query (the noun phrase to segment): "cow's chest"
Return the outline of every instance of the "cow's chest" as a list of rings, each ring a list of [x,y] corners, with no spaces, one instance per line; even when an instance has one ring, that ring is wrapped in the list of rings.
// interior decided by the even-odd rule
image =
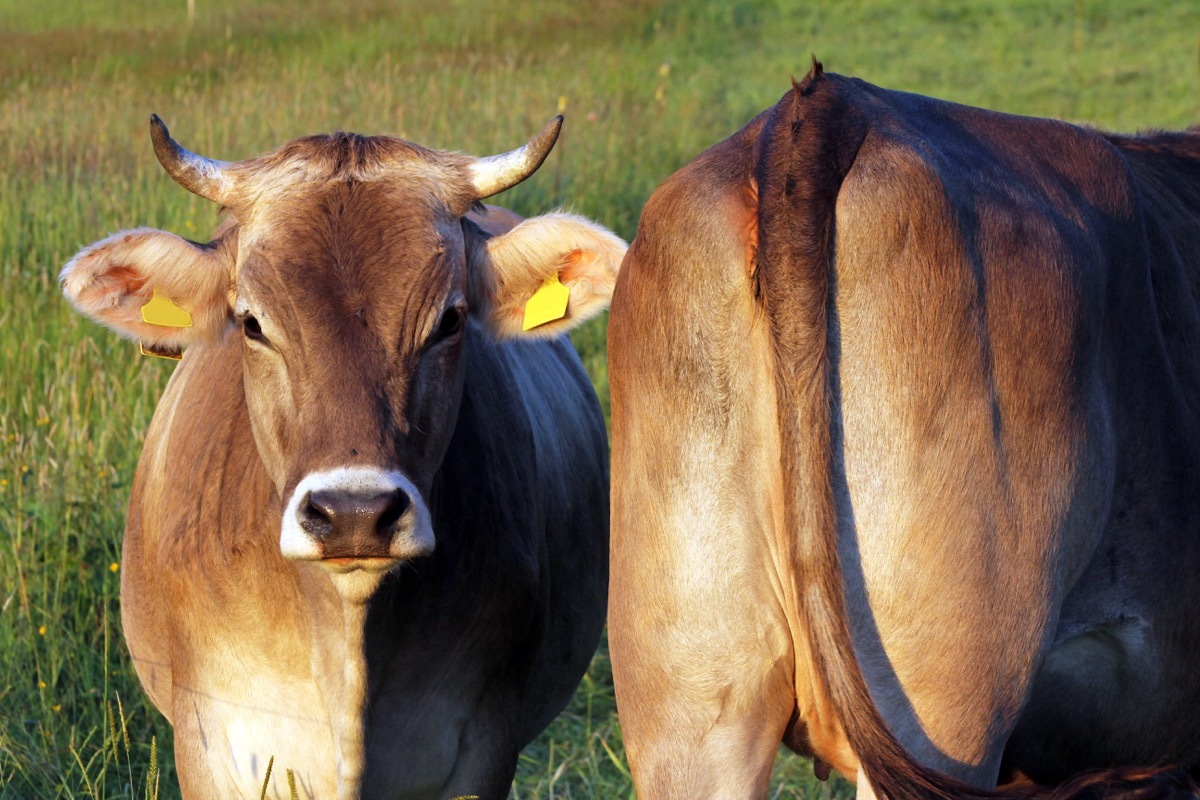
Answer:
[[[212,650],[199,668],[175,680],[174,719],[177,766],[184,795],[199,798],[260,797],[270,762],[274,764],[266,797],[289,798],[287,771],[291,771],[300,797],[371,797],[363,783],[368,750],[387,750],[396,768],[389,771],[388,797],[436,797],[455,771],[462,726],[471,718],[468,700],[446,687],[431,686],[413,680],[409,692],[391,692],[385,700],[392,722],[384,730],[372,722],[371,701],[355,696],[352,677],[339,679],[314,662],[315,670],[272,668],[228,651]],[[361,655],[347,653],[340,666],[345,673],[361,669]]]
[[[173,719],[177,766],[184,797],[257,797],[262,792],[269,764],[274,764],[266,797],[288,798],[287,770],[292,772],[302,796],[337,797],[337,761],[335,735],[327,702],[315,682],[268,671],[245,669],[243,664],[221,658],[221,667],[193,670],[175,683]]]

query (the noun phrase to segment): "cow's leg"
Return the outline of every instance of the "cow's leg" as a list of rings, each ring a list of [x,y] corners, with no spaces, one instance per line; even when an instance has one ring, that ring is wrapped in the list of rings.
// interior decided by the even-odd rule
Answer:
[[[459,735],[457,756],[452,773],[438,796],[447,800],[458,797],[477,797],[481,800],[504,800],[509,794],[523,740],[519,737],[521,698],[517,690],[518,680],[513,680],[513,685],[507,685],[512,676],[505,676],[494,681],[474,708],[466,711],[464,723]],[[532,691],[539,691],[538,687],[532,686]]]
[[[737,330],[718,346],[739,369],[719,377],[709,369],[694,374],[696,385],[664,402],[645,389],[662,371],[635,376],[613,370],[613,477],[609,641],[622,730],[639,796],[646,800],[658,798],[740,798],[765,795],[773,760],[796,705],[796,659],[793,641],[796,588],[788,576],[787,541],[781,541],[780,459],[773,393],[762,388],[771,385],[770,358],[763,325]],[[637,343],[639,370],[651,365],[646,341]],[[614,364],[629,366],[615,348],[610,355]]]
[[[673,444],[682,444],[679,461],[661,468],[638,456],[627,460],[625,472],[614,484],[609,639],[622,731],[640,798],[740,798],[765,796],[775,754],[796,704],[794,650],[785,608],[795,589],[779,579],[778,550],[768,539],[777,526],[771,500],[772,476],[756,459],[771,450],[748,441],[723,447],[697,430],[694,435],[676,434]],[[730,485],[730,474],[743,476],[737,489]],[[713,468],[714,462],[745,460]],[[678,483],[664,480],[666,475],[677,475]]]
[[[764,796],[773,759],[797,704],[805,661],[796,657],[797,593],[791,561],[795,537],[783,531],[782,481],[773,345],[753,276],[756,268],[756,200],[744,168],[727,169],[716,162],[722,149],[749,147],[748,140],[730,141],[698,160],[686,178],[677,177],[659,190],[643,212],[639,241],[628,253],[614,297],[608,335],[612,406],[612,509],[609,638],[619,713],[634,780],[641,799]]]
[[[1081,440],[1062,433],[1046,413],[1042,429],[1026,433],[1027,452],[1012,447],[999,453],[987,445],[993,438],[961,436],[919,443],[924,453],[905,453],[903,435],[880,423],[889,413],[867,404],[852,413],[846,393],[846,477],[840,548],[856,651],[874,701],[895,736],[916,760],[979,787],[995,785],[1003,749],[1028,699],[1031,682],[1052,641],[1069,570],[1092,550],[1106,507],[1111,446],[1094,417],[1080,425],[1089,435]],[[925,464],[950,465],[931,470]]]
[[[796,586],[789,577],[790,539],[782,534],[780,457],[771,348],[741,263],[745,242],[722,238],[713,248],[731,247],[731,259],[704,273],[702,297],[693,283],[673,288],[657,283],[629,291],[615,307],[610,339],[613,410],[613,464],[609,640],[621,727],[640,798],[744,798],[766,794],[772,762],[797,704],[795,635]],[[631,320],[665,319],[664,331],[628,333]],[[696,310],[668,309],[663,303],[689,297]],[[679,280],[693,264],[685,258],[679,270],[653,280]],[[708,314],[716,307],[730,315],[713,324]],[[635,298],[653,298],[649,308],[632,307]],[[636,271],[621,277],[635,285],[640,278]],[[703,340],[703,354],[688,348]]]
[[[915,760],[979,787],[995,786],[1003,750],[1027,700],[1032,679],[1052,640],[1065,588],[1093,549],[1106,512],[1112,449],[1099,412],[1088,408],[1088,399],[1073,397],[1070,383],[1035,392],[1034,372],[1027,362],[1019,388],[989,385],[988,371],[962,354],[910,361],[907,374],[874,359],[874,336],[843,336],[842,404],[844,481],[841,485],[839,547],[855,648],[875,704],[895,736]]]
[[[773,760],[794,705],[790,646],[783,625],[763,610],[777,604],[763,580],[746,579],[743,587],[730,586],[731,578],[746,567],[714,556],[676,565],[693,574],[677,576],[677,583],[659,572],[660,563],[648,558],[640,575],[618,570],[623,591],[641,598],[636,608],[614,610],[609,626],[618,704],[625,744],[639,797],[649,800],[657,798],[733,798],[762,797],[766,793]],[[631,591],[629,584],[649,580],[647,591]]]
[[[882,472],[901,490],[877,494],[879,472],[859,472],[853,457],[847,457],[850,507],[844,511],[840,550],[856,652],[874,702],[894,735],[915,760],[979,787],[995,786],[1004,745],[1025,704],[1034,671],[1048,648],[1061,596],[1061,578],[1055,570],[1060,558],[1055,552],[1077,527],[1072,518],[1094,517],[1094,508],[1087,498],[1057,506],[1065,515],[1045,515],[1032,488],[1026,495],[1032,508],[1016,506],[984,476],[987,459],[946,458],[943,463],[962,464],[956,481],[946,475],[888,464]],[[1073,469],[1064,465],[1061,474],[1071,475]],[[875,451],[874,470],[882,459]]]

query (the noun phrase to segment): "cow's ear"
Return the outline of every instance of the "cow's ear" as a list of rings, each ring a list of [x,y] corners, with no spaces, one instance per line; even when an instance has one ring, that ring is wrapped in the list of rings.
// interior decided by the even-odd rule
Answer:
[[[473,248],[470,303],[497,338],[554,336],[572,328],[607,308],[627,245],[622,239],[598,224],[568,213],[556,212],[525,220],[508,231],[488,238]]]
[[[179,349],[195,341],[216,339],[226,325],[229,313],[229,290],[233,274],[236,246],[233,232],[207,245],[196,244],[170,233],[149,229],[137,229],[119,233],[85,248],[70,260],[59,276],[64,295],[81,313],[129,338],[159,349]],[[145,313],[142,309],[156,297],[155,303]]]

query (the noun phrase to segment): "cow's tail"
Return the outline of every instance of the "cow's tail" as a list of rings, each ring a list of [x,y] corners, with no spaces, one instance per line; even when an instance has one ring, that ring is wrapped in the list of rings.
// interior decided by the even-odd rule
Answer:
[[[832,310],[834,213],[838,192],[867,134],[867,120],[851,105],[814,59],[813,69],[773,109],[755,146],[754,175],[758,189],[758,251],[755,272],[775,347],[779,421],[782,437],[786,523],[796,536],[794,561],[812,655],[850,743],[877,796],[891,800],[939,800],[1006,797],[1155,799],[1192,796],[1188,781],[1178,773],[1133,772],[1099,774],[1053,789],[1014,787],[996,793],[977,789],[914,761],[894,737],[874,705],[852,646],[837,540],[838,521],[833,479],[842,468],[838,461],[840,424],[833,415],[838,405],[836,378],[838,339]]]

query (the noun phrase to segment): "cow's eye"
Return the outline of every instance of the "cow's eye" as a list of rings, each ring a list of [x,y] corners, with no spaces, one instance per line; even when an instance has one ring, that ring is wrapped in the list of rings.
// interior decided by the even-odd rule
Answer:
[[[441,318],[437,328],[428,342],[433,345],[453,337],[459,333],[463,327],[465,315],[461,308],[455,306],[446,309]]]
[[[257,319],[253,315],[247,314],[242,320],[243,331],[246,338],[256,341],[265,342],[266,338]]]

